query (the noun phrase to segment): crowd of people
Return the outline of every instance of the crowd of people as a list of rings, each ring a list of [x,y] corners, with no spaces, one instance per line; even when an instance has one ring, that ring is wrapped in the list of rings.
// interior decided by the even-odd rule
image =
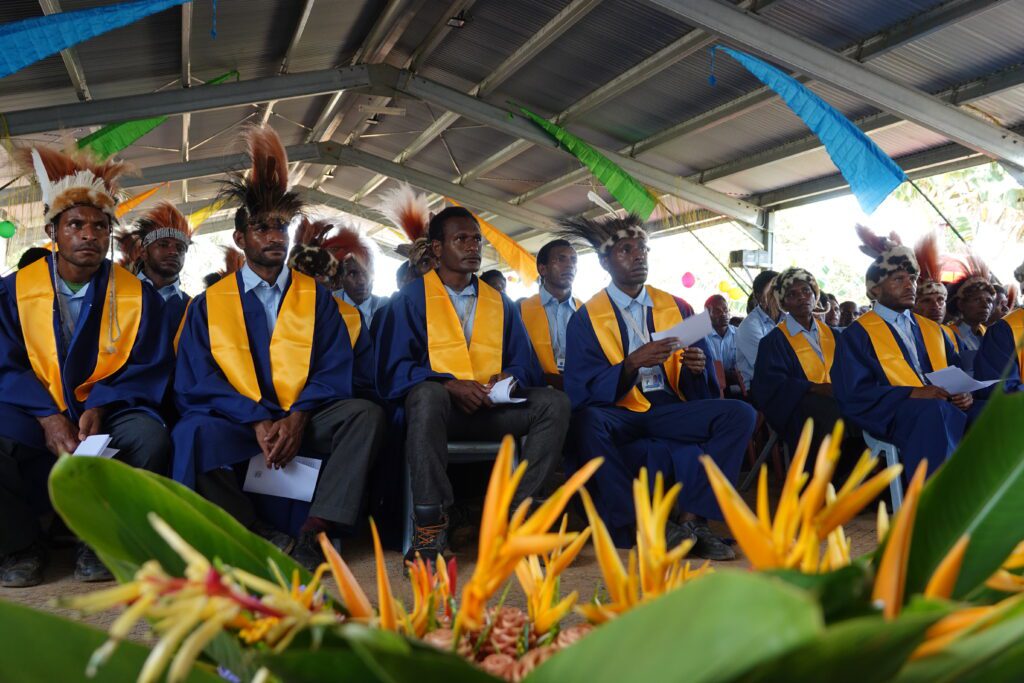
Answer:
[[[224,273],[205,278],[205,291],[190,299],[178,281],[192,239],[187,220],[172,204],[163,201],[126,229],[115,226],[120,165],[38,147],[19,152],[41,186],[49,248],[27,254],[0,286],[0,586],[29,586],[41,582],[47,556],[45,475],[58,457],[95,435],[108,435],[118,461],[167,476],[193,489],[311,569],[321,562],[317,533],[336,535],[357,526],[367,507],[411,512],[406,559],[447,554],[457,493],[448,472],[449,443],[517,437],[525,468],[511,503],[539,505],[559,480],[596,456],[605,461],[587,486],[617,545],[629,547],[634,533],[633,480],[642,466],[685,484],[665,534],[668,547],[694,540],[693,555],[716,560],[734,559],[734,549],[708,527],[721,514],[697,456],[707,453],[735,483],[761,413],[791,448],[806,418],[814,418],[818,441],[841,416],[861,432],[897,445],[908,469],[925,459],[932,470],[948,457],[984,401],[969,394],[951,395],[927,382],[927,373],[956,364],[980,377],[999,377],[1012,359],[1011,389],[1021,386],[1016,344],[1024,334],[1024,315],[1018,309],[999,319],[991,309],[998,293],[981,267],[946,295],[932,262],[891,239],[862,234],[873,261],[865,276],[870,312],[820,293],[815,276],[800,267],[757,275],[753,307],[737,329],[722,296],[706,301],[715,332],[683,349],[675,338],[653,338],[695,314],[688,303],[648,284],[648,238],[637,216],[566,220],[560,236],[538,250],[539,293],[512,303],[499,270],[480,274],[482,235],[474,214],[456,205],[431,216],[426,198],[405,185],[391,192],[380,210],[407,234],[396,294],[373,296],[373,248],[358,231],[339,220],[307,218],[300,196],[289,188],[285,150],[270,127],[247,131],[251,169],[227,177],[223,196],[235,206],[232,250]],[[254,456],[262,468],[286,468],[298,455],[321,461],[310,502],[250,493],[242,486]],[[573,296],[578,245],[593,249],[612,282],[585,303]],[[109,579],[111,574],[89,547],[79,544],[74,575],[85,582]],[[957,324],[943,326],[947,299]]]

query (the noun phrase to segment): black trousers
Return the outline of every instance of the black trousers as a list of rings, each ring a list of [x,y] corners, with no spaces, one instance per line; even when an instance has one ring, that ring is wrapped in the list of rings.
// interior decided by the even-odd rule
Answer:
[[[9,439],[0,438],[0,556],[25,549],[40,537],[41,532],[37,517],[47,506],[44,477],[55,461],[55,456],[47,451],[31,448]],[[107,420],[102,429],[112,437],[110,446],[120,450],[115,458],[135,467],[166,475],[172,448],[166,428],[154,418],[141,412],[134,411],[121,414]]]
[[[448,459],[447,440],[499,440],[508,434],[518,437],[527,437],[521,457],[528,462],[527,470],[513,499],[513,507],[525,498],[545,493],[544,487],[554,472],[561,458],[571,412],[570,401],[563,392],[549,388],[526,389],[526,403],[498,406],[468,415],[454,407],[448,391],[438,382],[426,381],[413,388],[408,394],[405,401],[407,432],[405,447],[406,461],[410,470],[414,504],[451,506],[455,499],[446,470]]]
[[[303,437],[303,447],[315,453],[329,453],[318,480],[309,514],[341,525],[354,525],[357,521],[368,475],[383,440],[386,422],[383,410],[372,402],[361,399],[349,399],[332,403],[312,413]],[[244,525],[250,528],[257,520],[257,514],[251,498],[242,489],[240,480],[244,478],[246,463],[235,470],[219,469],[197,475],[196,490],[205,498],[225,509]]]
[[[838,403],[833,397],[820,395],[807,392],[789,421],[785,434],[782,435],[792,455],[795,451],[803,426],[808,418],[813,420],[814,428],[810,449],[805,467],[808,472],[812,472],[820,446],[826,435],[831,434],[837,420],[841,419]],[[844,481],[866,447],[859,429],[845,420],[844,425],[844,434],[840,458],[833,481],[838,486]]]

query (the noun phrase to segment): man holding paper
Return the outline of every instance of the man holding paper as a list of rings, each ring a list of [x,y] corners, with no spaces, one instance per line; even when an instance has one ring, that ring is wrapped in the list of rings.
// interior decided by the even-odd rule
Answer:
[[[574,409],[572,446],[581,462],[600,455],[607,459],[588,484],[603,519],[616,531],[629,527],[634,520],[632,482],[642,464],[657,468],[650,461],[638,463],[625,452],[632,443],[654,436],[677,445],[700,445],[703,450],[672,448],[675,478],[683,482],[677,520],[670,522],[667,541],[672,547],[688,538],[695,538],[694,554],[720,560],[735,558],[732,549],[710,531],[706,519],[722,517],[697,455],[703,452],[711,456],[723,472],[735,482],[755,421],[755,411],[744,402],[721,399],[716,377],[706,364],[707,348],[703,338],[710,330],[710,320],[704,312],[704,324],[689,332],[685,349],[677,337],[656,338],[695,315],[689,304],[646,284],[648,269],[647,236],[637,215],[599,221],[577,218],[563,223],[563,234],[585,241],[594,248],[613,282],[579,309],[568,324],[564,384]]]
[[[411,476],[415,528],[407,560],[418,554],[431,560],[447,548],[448,519],[445,510],[454,503],[452,487],[446,473],[448,439],[498,440],[507,434],[527,437],[521,457],[530,464],[513,498],[513,507],[527,497],[542,497],[546,483],[560,459],[569,420],[569,401],[563,393],[542,387],[541,373],[520,316],[511,301],[475,276],[481,264],[482,234],[474,215],[462,207],[448,207],[430,219],[428,237],[440,267],[405,285],[383,313],[377,347],[378,388],[385,399],[403,408],[406,426],[405,457]],[[496,405],[495,384],[514,377],[526,402],[518,405]]]
[[[248,175],[233,175],[225,195],[238,202],[233,239],[246,256],[246,264],[196,297],[189,308],[179,344],[175,389],[181,418],[171,434],[174,442],[173,477],[227,510],[247,526],[285,547],[290,544],[257,516],[255,500],[243,491],[241,482],[252,457],[258,456],[255,467],[300,468],[308,466],[292,459],[301,454],[325,459],[292,555],[311,572],[322,560],[316,534],[356,524],[368,474],[386,428],[383,411],[372,402],[353,398],[353,345],[332,293],[306,274],[286,267],[288,225],[302,207],[298,195],[288,189],[286,153],[272,128],[252,128],[247,135],[253,167]],[[292,524],[277,518],[275,526],[280,533]],[[286,494],[301,501],[307,496],[285,490]],[[278,512],[291,515],[295,506]]]
[[[894,232],[886,239],[859,225],[858,232],[864,244],[862,251],[875,259],[865,277],[868,296],[874,309],[861,317],[840,335],[831,377],[843,417],[874,437],[894,444],[900,451],[906,477],[911,476],[922,459],[927,460],[930,474],[949,457],[962,437],[969,421],[981,409],[969,393],[953,394],[929,382],[926,374],[961,364],[949,339],[938,324],[912,312],[916,299],[919,268],[914,251],[903,245]]]

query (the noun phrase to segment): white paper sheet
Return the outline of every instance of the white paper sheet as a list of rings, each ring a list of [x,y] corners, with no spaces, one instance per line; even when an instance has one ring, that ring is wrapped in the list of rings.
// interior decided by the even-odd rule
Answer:
[[[711,333],[713,329],[709,313],[705,311],[700,314],[688,317],[678,324],[667,330],[653,332],[650,338],[654,341],[670,338],[675,338],[682,347],[688,347]]]
[[[321,461],[314,458],[296,457],[283,468],[279,469],[267,468],[263,454],[259,454],[250,459],[243,487],[243,491],[270,495],[311,502],[316,487]]]
[[[957,394],[968,393],[988,387],[998,382],[998,380],[979,381],[974,379],[958,367],[950,366],[941,370],[925,374],[931,384],[943,388],[951,394]]]
[[[79,444],[73,455],[77,456],[100,457],[111,458],[119,452],[119,449],[107,448],[112,439],[109,434],[97,434],[88,437]]]
[[[525,402],[526,398],[516,398],[511,395],[516,389],[517,381],[512,377],[507,377],[493,385],[489,393],[489,398],[493,404],[512,404]]]

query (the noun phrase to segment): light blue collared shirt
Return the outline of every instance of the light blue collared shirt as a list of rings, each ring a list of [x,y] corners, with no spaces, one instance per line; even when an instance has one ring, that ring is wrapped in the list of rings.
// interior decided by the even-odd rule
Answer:
[[[454,307],[463,329],[467,347],[471,341],[477,301],[477,291],[471,282],[468,286],[461,291],[457,292],[445,284],[445,288]]]
[[[566,331],[569,320],[576,310],[576,304],[571,292],[565,301],[560,302],[542,285],[540,289],[540,300],[545,312],[551,334],[552,348],[556,363],[560,368],[564,364]]]
[[[821,346],[819,330],[812,317],[812,325],[810,330],[806,329],[794,318],[790,314],[786,313],[784,317],[784,323],[790,336],[803,335],[811,347],[823,362],[825,361]]]
[[[165,302],[174,297],[184,300],[184,296],[180,288],[180,280],[177,279],[170,284],[156,290]],[[140,281],[148,283],[155,288],[154,282],[141,271],[136,275]]]
[[[959,356],[962,368],[967,374],[973,376],[974,368],[974,363],[979,351],[984,336],[976,334],[966,322],[960,322],[957,326],[957,330],[959,334],[960,349]]]
[[[343,288],[333,292],[334,296],[351,305],[359,310],[363,318],[366,327],[370,327],[375,313],[388,302],[389,298],[370,294],[361,304],[356,304]]]
[[[897,312],[877,302],[873,302],[873,309],[882,319],[896,329],[911,357],[911,363],[919,376],[923,376],[919,358],[917,346],[913,331],[917,323],[909,309],[902,312]]]
[[[648,342],[650,337],[647,325],[647,309],[654,307],[646,287],[642,288],[640,293],[636,298],[632,298],[610,283],[606,289],[612,301],[619,309],[626,321],[628,345],[624,355],[628,355]],[[653,368],[641,368],[641,374],[648,374],[654,381],[660,381],[661,390],[665,390],[666,385],[661,366],[657,366]],[[629,322],[631,316],[638,329],[634,329],[634,325]],[[643,335],[637,333],[642,331]]]
[[[65,321],[65,331],[69,341],[77,327],[77,322],[79,318],[91,285],[91,281],[86,283],[77,293],[72,291],[65,281],[59,277],[57,278],[58,288],[58,292],[66,307],[70,320]]]
[[[751,385],[758,348],[760,341],[778,324],[758,305],[746,317],[737,329],[736,343],[737,355],[737,367],[747,387]]]
[[[290,271],[288,267],[283,267],[277,279],[273,285],[269,284],[253,271],[247,263],[240,269],[244,293],[254,290],[263,307],[267,320],[268,332],[272,337],[278,315],[279,308],[290,278]]]
[[[728,325],[724,335],[719,335],[715,330],[705,338],[714,359],[722,362],[724,370],[729,371],[735,370],[737,362],[736,340],[737,328],[732,325]]]

